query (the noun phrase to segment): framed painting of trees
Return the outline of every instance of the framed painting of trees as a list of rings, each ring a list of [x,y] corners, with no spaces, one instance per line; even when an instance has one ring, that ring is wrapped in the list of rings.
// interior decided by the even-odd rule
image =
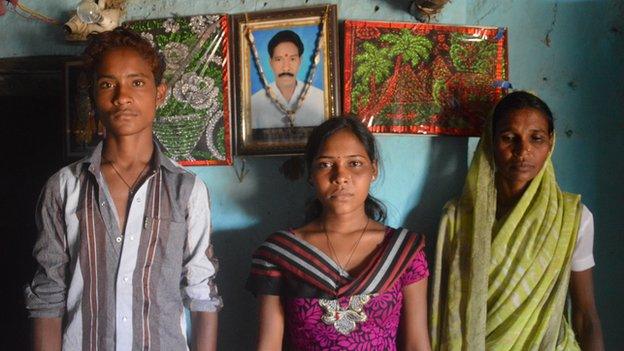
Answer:
[[[507,32],[506,28],[454,26],[430,24],[376,22],[366,21],[345,21],[344,64],[344,113],[358,115],[368,126],[371,131],[379,133],[398,133],[478,136],[486,118],[495,104],[505,93],[508,81],[507,52]]]

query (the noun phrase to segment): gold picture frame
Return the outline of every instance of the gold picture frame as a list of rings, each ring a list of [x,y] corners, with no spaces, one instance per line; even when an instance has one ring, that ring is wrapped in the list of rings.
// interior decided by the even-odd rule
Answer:
[[[340,100],[337,36],[337,5],[326,5],[232,15],[232,22],[235,88],[234,100],[235,104],[236,149],[238,155],[282,155],[302,153],[310,133],[313,127],[340,113]],[[281,60],[277,43],[288,41],[294,42],[296,36],[302,46],[292,46],[299,49],[298,63],[288,67],[277,65]],[[284,74],[292,82],[296,80],[289,99],[283,84],[279,82]],[[282,39],[286,36],[291,39]]]

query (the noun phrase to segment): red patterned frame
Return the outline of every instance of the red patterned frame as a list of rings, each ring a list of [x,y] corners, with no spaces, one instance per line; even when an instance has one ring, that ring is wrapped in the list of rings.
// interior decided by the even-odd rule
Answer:
[[[477,136],[481,134],[482,125],[490,111],[498,100],[505,94],[508,81],[508,68],[507,29],[494,27],[458,26],[431,24],[366,21],[354,21],[346,20],[344,26],[344,71],[343,114],[357,114],[373,133],[428,134],[463,136]],[[357,45],[370,39],[358,37],[358,30],[371,28],[375,31],[398,32],[405,29],[421,34],[435,31],[449,36],[453,33],[458,33],[477,38],[493,38],[496,42],[496,61],[494,74],[489,82],[491,89],[482,86],[485,90],[489,90],[490,97],[487,112],[478,117],[478,123],[469,123],[470,128],[463,128],[451,127],[442,125],[440,116],[435,114],[430,115],[429,119],[432,123],[385,125],[376,125],[375,120],[378,116],[370,112],[379,113],[384,107],[388,105],[388,101],[380,101],[374,105],[374,111],[366,111],[360,116],[356,106],[357,102],[352,100],[352,93],[354,86],[354,75],[357,68],[356,56]],[[399,114],[395,116],[398,121],[409,116]],[[391,77],[379,85],[390,85]],[[459,101],[458,110],[462,111],[462,101]],[[396,75],[398,67],[394,68]],[[485,105],[481,108],[485,112]],[[434,58],[429,61],[433,62]]]
[[[224,33],[223,41],[221,44],[221,52],[223,57],[227,59],[227,64],[222,66],[222,83],[223,105],[224,136],[225,144],[225,160],[195,160],[193,161],[185,160],[177,161],[181,166],[228,166],[233,164],[232,157],[231,119],[230,108],[231,103],[230,84],[230,69],[232,57],[230,51],[230,33],[229,15],[223,14],[220,19],[220,25],[221,29]]]
[[[223,41],[221,44],[221,52],[223,57],[227,59],[227,64],[222,66],[222,83],[223,105],[224,136],[225,144],[225,160],[209,160],[179,161],[179,164],[185,166],[221,165],[233,165],[232,155],[231,118],[231,111],[230,76],[230,70],[232,58],[230,50],[231,31],[230,30],[229,15],[223,14],[220,19],[220,23],[221,29],[224,33]]]
[[[178,160],[177,163],[183,166],[229,166],[233,164],[233,153],[231,123],[231,107],[233,96],[231,89],[231,80],[230,75],[232,62],[231,45],[231,40],[230,15],[222,13],[217,13],[213,14],[206,14],[201,16],[215,15],[219,17],[219,28],[224,34],[219,50],[226,61],[221,67],[221,71],[222,81],[221,90],[223,97],[222,105],[224,130],[224,140],[225,158],[221,160],[206,159],[200,160]],[[163,20],[166,18],[158,18],[156,19],[134,20],[124,22],[123,26],[131,27],[137,23],[158,20]],[[182,16],[185,17],[194,17],[192,16]]]

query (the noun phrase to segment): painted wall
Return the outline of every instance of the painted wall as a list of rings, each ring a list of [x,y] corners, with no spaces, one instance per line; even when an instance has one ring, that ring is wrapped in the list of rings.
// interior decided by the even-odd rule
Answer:
[[[618,180],[624,169],[620,154],[624,152],[624,140],[616,137],[624,126],[621,101],[624,97],[623,86],[614,80],[624,78],[622,70],[617,64],[623,55],[623,10],[617,1],[565,1],[453,0],[435,21],[443,23],[508,26],[510,31],[510,73],[514,87],[535,91],[549,103],[557,116],[558,141],[555,162],[561,184],[567,190],[584,194],[584,202],[593,210],[596,220],[596,282],[597,298],[610,350],[624,343],[620,325],[616,318],[624,314],[623,306],[618,298],[624,293],[622,277],[624,251],[616,236],[622,232],[622,209],[613,203],[624,200],[624,187]],[[256,322],[255,300],[243,288],[249,268],[249,257],[254,248],[273,230],[300,224],[304,205],[312,191],[304,180],[290,182],[278,172],[286,157],[258,158],[236,158],[234,167],[192,167],[211,189],[215,249],[220,258],[219,284],[226,306],[220,316],[220,350],[248,350],[253,346]],[[476,141],[465,138],[379,135],[384,171],[374,187],[374,193],[388,204],[390,225],[402,225],[429,234],[429,248],[433,247],[435,231],[441,208],[446,200],[459,193],[466,170],[469,154]],[[40,55],[78,54],[83,46],[64,43],[61,31],[56,28],[23,19],[10,12],[0,19],[0,57]],[[236,13],[322,3],[312,0],[172,1],[129,0],[127,19],[136,19],[218,12]],[[410,1],[339,0],[339,18],[408,21],[414,20],[405,10]],[[53,17],[62,18],[78,1],[24,1],[26,5]],[[235,173],[243,164],[249,172],[240,182]]]

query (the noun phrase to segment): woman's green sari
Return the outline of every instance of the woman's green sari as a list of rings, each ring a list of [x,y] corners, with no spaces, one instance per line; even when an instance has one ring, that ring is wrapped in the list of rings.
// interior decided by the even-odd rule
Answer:
[[[557,184],[550,155],[539,173],[532,181],[513,209],[500,220],[496,221],[496,201],[495,174],[490,123],[479,143],[470,167],[462,194],[459,199],[447,203],[440,225],[436,253],[431,320],[431,335],[434,350],[580,350],[572,330],[564,315],[564,307],[567,294],[571,267],[571,258],[574,250],[581,213],[580,196],[562,192]]]

